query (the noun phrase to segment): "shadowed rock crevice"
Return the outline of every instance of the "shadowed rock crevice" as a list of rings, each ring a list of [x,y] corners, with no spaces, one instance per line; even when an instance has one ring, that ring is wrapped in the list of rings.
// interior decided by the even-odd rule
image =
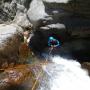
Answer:
[[[52,30],[38,30],[34,32],[34,36],[31,37],[30,41],[29,46],[33,52],[37,55],[40,55],[42,58],[42,53],[46,53],[48,56],[50,49],[50,47],[48,45],[48,39],[51,35],[52,36],[59,40],[61,44],[61,46],[57,47],[52,50],[51,55],[60,55],[61,57],[75,59],[81,62],[88,62],[86,61],[90,62],[90,47],[89,49],[90,43],[90,39],[89,37],[85,38],[79,38],[78,36],[78,38],[71,35],[71,34],[64,30],[65,31],[61,30],[53,29],[54,30],[50,29]]]

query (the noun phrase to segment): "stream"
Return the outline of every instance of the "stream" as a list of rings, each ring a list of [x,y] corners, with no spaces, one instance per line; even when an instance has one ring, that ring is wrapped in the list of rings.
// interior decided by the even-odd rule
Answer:
[[[44,74],[44,76],[42,80],[41,79],[41,84],[40,84],[38,89],[36,90],[68,90],[66,89],[71,90],[89,90],[90,84],[90,78],[87,71],[82,69],[80,63],[74,60],[65,59],[59,56],[53,56],[55,57],[51,57],[51,61],[54,62],[45,66],[43,66]]]

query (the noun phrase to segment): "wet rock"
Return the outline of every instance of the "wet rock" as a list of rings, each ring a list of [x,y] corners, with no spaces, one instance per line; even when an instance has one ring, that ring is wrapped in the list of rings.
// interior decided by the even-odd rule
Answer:
[[[14,64],[18,62],[19,56],[19,48],[21,41],[22,43],[22,38],[23,38],[22,34],[21,34],[23,30],[22,31],[21,27],[18,26],[13,24],[9,25],[1,24],[0,27],[0,35],[1,33],[0,38],[0,67],[5,67],[3,68],[8,67],[8,64],[12,64],[11,67],[13,64],[14,62]]]
[[[4,41],[8,38],[9,38],[18,33],[21,33],[23,31],[22,28],[15,24],[8,24],[10,25],[4,24],[0,24],[0,35],[1,33],[0,38],[0,46],[5,43]]]
[[[31,90],[33,87],[33,90],[37,90],[36,89],[39,83],[38,79],[37,82],[34,88],[34,85],[35,83],[38,75],[39,73],[42,69],[41,65],[17,65],[19,66],[15,66],[14,68],[9,68],[2,73],[0,75],[1,79],[0,77],[0,89],[2,86],[3,89],[1,90],[13,90],[11,89],[15,90],[19,90],[17,89],[24,90]]]
[[[90,76],[90,63],[89,62],[85,62],[81,64],[83,66],[81,67],[85,69],[88,70]]]
[[[30,7],[27,13],[28,16],[30,20],[34,27],[37,27],[39,23],[38,22],[46,16],[48,16],[48,15],[45,11],[45,7],[42,1],[42,0],[37,1],[39,0],[33,0],[30,5]],[[39,13],[36,13],[37,12]]]

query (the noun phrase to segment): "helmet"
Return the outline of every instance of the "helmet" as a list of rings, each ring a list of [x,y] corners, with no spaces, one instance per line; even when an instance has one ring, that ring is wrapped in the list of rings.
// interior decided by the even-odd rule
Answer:
[[[50,36],[49,39],[50,40],[54,40],[54,37]]]

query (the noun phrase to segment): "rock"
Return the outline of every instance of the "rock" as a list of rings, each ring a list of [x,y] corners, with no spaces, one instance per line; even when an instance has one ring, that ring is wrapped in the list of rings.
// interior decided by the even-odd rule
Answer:
[[[38,86],[40,78],[42,78],[42,74],[39,78],[37,78],[39,74],[42,70],[42,66],[38,64],[39,65],[33,64],[35,65],[18,65],[12,68],[9,68],[5,70],[5,71],[0,74],[0,86],[1,90],[19,90],[17,89],[24,90],[31,90],[33,87],[33,90],[37,90],[36,89]],[[37,81],[36,85],[35,83],[36,81],[37,79]],[[33,85],[35,84],[35,86]]]
[[[90,77],[90,63],[89,62],[85,62],[81,64],[83,66],[81,67],[85,69],[88,70],[89,74]]]
[[[40,29],[45,29],[43,30],[47,29],[45,30],[54,29],[65,29],[65,25],[57,23],[55,24],[46,25],[45,27],[40,27]]]
[[[25,7],[23,5],[17,4],[17,9],[16,16],[14,18],[13,22],[20,26],[25,28],[30,27],[32,26],[27,17],[26,12],[27,11]]]
[[[69,0],[63,0],[65,1],[59,0],[61,1],[55,0],[50,0],[52,1],[48,0],[33,0],[30,5],[30,7],[27,13],[28,16],[30,20],[34,27],[36,27],[40,25],[42,23],[41,20],[51,21],[52,22],[53,21],[53,17],[52,14],[50,14],[48,13],[52,11],[48,10],[50,11],[45,10],[47,9],[47,6],[43,3],[46,2],[50,2],[48,3],[53,2],[57,3],[56,2],[60,3],[63,2],[64,3],[68,1]],[[37,12],[38,12],[38,13],[37,14]],[[40,24],[39,25],[39,23],[40,23]]]
[[[75,13],[76,14],[85,18],[85,17],[90,19],[90,11],[89,13],[90,9],[90,5],[89,7],[90,1],[89,0],[85,1],[86,0],[77,0],[73,1],[75,0],[70,0],[67,5],[64,6],[63,9],[68,10]]]
[[[0,27],[0,35],[1,33],[0,38],[0,68],[3,67],[3,68],[6,67],[10,64],[14,63],[14,64],[18,62],[19,56],[19,49],[20,43],[23,41],[21,39],[23,38],[22,34],[21,34],[23,30],[22,29],[22,28],[14,24],[6,25],[5,24],[1,24]]]
[[[14,20],[14,22],[15,22],[19,25],[25,27],[23,26],[27,27],[25,26],[30,25],[30,23],[28,19],[27,18],[27,14],[26,16],[27,9],[29,6],[30,0],[18,0],[20,1],[16,0],[3,0],[1,1],[0,2],[0,23],[4,23],[9,22]]]
[[[42,1],[43,0],[33,0],[30,5],[30,7],[27,13],[28,17],[35,28],[36,27],[38,26],[38,21],[39,21],[45,17],[49,15],[45,12],[45,7]],[[38,12],[38,13],[37,14],[37,12]]]
[[[1,33],[0,38],[0,46],[3,46],[1,45],[6,43],[4,41],[8,39],[6,38],[9,38],[18,33],[21,33],[23,31],[22,28],[14,24],[7,25],[3,24],[0,24],[0,35]]]
[[[74,4],[74,2],[76,6],[77,5],[79,6],[80,5],[85,3],[83,1],[79,1],[82,3],[80,4],[78,5],[78,3],[77,1],[75,2],[72,0],[72,2],[69,2],[65,4],[63,3],[58,3],[50,2],[52,3],[46,2],[44,2],[45,8],[46,8],[46,12],[50,15],[52,15],[53,19],[50,23],[58,23],[56,22],[63,24],[64,24],[67,29],[72,31],[73,33],[73,31],[79,29],[77,28],[81,28],[85,29],[87,27],[88,28],[90,28],[89,25],[90,27],[90,24],[89,19],[88,19],[84,17],[83,16],[83,15],[78,12],[79,13],[76,13],[78,9],[77,10],[73,8],[75,8],[77,8],[73,6],[72,10],[73,9],[73,11],[68,11],[71,9],[67,7],[69,7],[70,6]],[[66,6],[66,8],[68,8],[68,10],[67,10],[64,8],[62,7]],[[83,7],[85,8],[89,7],[87,6],[88,7]],[[85,15],[86,17],[88,16],[86,15]],[[54,6],[56,7],[53,7]],[[87,13],[87,10],[86,11]],[[58,12],[55,12],[56,11]]]
[[[29,27],[33,26],[32,25],[27,18],[26,14],[24,12],[24,14],[19,12],[18,13],[17,12],[13,22],[20,26],[25,28]]]
[[[51,3],[53,2],[56,3],[68,3],[69,0],[43,0],[43,1]]]

